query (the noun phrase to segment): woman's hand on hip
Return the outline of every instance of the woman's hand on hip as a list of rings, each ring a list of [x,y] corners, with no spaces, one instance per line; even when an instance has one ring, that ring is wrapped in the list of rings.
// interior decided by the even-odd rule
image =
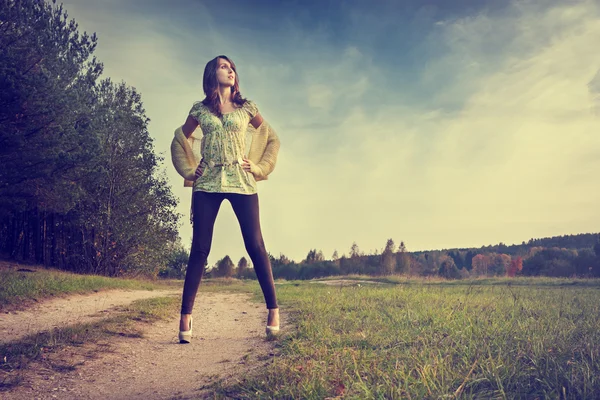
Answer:
[[[246,158],[243,158],[242,167],[245,171],[250,172],[255,175],[259,173],[259,170],[256,164],[250,160]]]
[[[195,176],[197,180],[200,176],[202,176],[203,172],[203,168],[202,164],[199,164],[195,172]]]

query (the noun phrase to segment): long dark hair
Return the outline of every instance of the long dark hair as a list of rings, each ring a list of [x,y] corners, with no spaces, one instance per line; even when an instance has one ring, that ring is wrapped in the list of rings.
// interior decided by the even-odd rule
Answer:
[[[222,55],[219,55],[206,64],[203,77],[203,89],[206,96],[202,103],[214,114],[220,117],[222,116],[220,109],[220,106],[218,90],[218,83],[216,74],[218,65],[218,59],[220,58],[226,60],[230,63],[231,67],[235,73],[235,82],[231,89],[232,93],[232,103],[242,107],[247,100],[242,97],[239,88],[239,81],[236,67],[233,61],[226,56]]]

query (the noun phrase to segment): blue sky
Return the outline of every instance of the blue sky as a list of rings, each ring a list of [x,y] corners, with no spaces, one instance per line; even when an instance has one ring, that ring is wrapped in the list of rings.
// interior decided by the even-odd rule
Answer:
[[[168,149],[175,128],[183,123],[193,102],[202,99],[202,72],[207,61],[223,53],[237,64],[242,94],[256,102],[264,117],[278,131],[282,144],[277,168],[268,181],[259,183],[262,226],[268,252],[301,261],[312,248],[321,249],[328,258],[335,250],[346,255],[354,241],[365,252],[380,251],[388,238],[405,242],[409,251],[520,242],[530,238],[598,231],[600,224],[600,51],[600,5],[598,1],[368,1],[232,1],[225,3],[197,1],[100,1],[82,0],[63,3],[82,31],[96,32],[100,41],[95,55],[105,64],[105,76],[124,81],[141,91],[157,153],[165,155],[165,167],[184,216],[180,232],[185,244],[190,243],[191,227],[187,221],[191,196],[170,164]],[[228,254],[236,261],[245,254],[239,228],[229,204],[224,203],[217,220],[209,264]]]

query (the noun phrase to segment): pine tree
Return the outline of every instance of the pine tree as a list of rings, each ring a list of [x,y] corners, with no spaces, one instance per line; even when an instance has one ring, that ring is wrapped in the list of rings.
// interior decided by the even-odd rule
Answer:
[[[69,21],[61,6],[55,7],[43,1],[23,0],[19,1],[5,1],[0,9],[0,20],[3,28],[0,37],[0,163],[0,209],[28,210],[42,202],[45,208],[64,212],[69,210],[77,201],[77,164],[92,159],[94,141],[86,139],[91,133],[89,114],[93,100],[94,83],[102,71],[102,65],[91,57],[96,45],[96,36],[79,35],[75,21]]]
[[[241,257],[237,265],[237,276],[241,278],[244,277],[245,271],[247,270],[248,266],[248,262],[246,258],[245,257]]]
[[[62,8],[40,0],[4,1],[0,9],[0,87],[0,242],[0,247],[15,257],[80,272],[116,275],[125,273],[155,275],[168,263],[173,244],[178,242],[176,200],[171,191],[165,173],[158,169],[162,159],[154,154],[152,142],[147,130],[148,121],[138,93],[124,83],[115,86],[110,80],[98,82],[103,66],[92,56],[96,45],[96,36],[80,35],[73,20],[69,21]]]
[[[227,254],[224,258],[217,262],[216,270],[217,274],[215,274],[219,277],[224,277],[229,278],[233,276],[234,270],[234,264],[230,257]]]
[[[360,256],[361,255],[360,252],[359,248],[356,242],[353,242],[353,243],[350,250],[350,258],[356,258]]]
[[[321,250],[313,249],[311,249],[308,253],[306,259],[303,261],[308,264],[324,261],[324,256]]]
[[[320,250],[319,250],[316,255],[316,262],[320,262],[324,261],[324,255],[322,251]]]
[[[452,257],[444,256],[441,262],[439,271],[439,275],[447,279],[456,279],[460,278],[460,274],[458,269]]]
[[[278,263],[281,265],[287,265],[291,263],[292,261],[286,256],[282,253],[281,252],[278,261]]]
[[[388,239],[385,247],[382,253],[381,260],[380,274],[385,275],[390,275],[394,273],[396,268],[396,257],[394,253],[394,249],[395,245],[393,239]]]
[[[397,262],[396,269],[398,273],[403,274],[408,274],[410,271],[410,257],[406,250],[405,242],[401,241],[398,249],[397,258]]]
[[[593,247],[594,253],[595,251],[596,256],[600,258],[600,235],[598,235],[598,238],[596,242]]]

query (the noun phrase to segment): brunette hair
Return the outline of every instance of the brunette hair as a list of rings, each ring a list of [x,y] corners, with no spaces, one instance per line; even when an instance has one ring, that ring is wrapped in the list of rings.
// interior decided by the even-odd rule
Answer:
[[[207,63],[204,70],[203,81],[203,89],[206,96],[202,103],[214,114],[220,117],[222,116],[220,109],[220,106],[218,90],[218,83],[216,74],[218,66],[218,59],[220,58],[226,60],[230,63],[232,69],[235,73],[235,82],[231,89],[232,93],[232,103],[242,107],[247,100],[242,97],[239,88],[239,83],[238,74],[234,62],[226,56],[222,55],[219,55]]]

